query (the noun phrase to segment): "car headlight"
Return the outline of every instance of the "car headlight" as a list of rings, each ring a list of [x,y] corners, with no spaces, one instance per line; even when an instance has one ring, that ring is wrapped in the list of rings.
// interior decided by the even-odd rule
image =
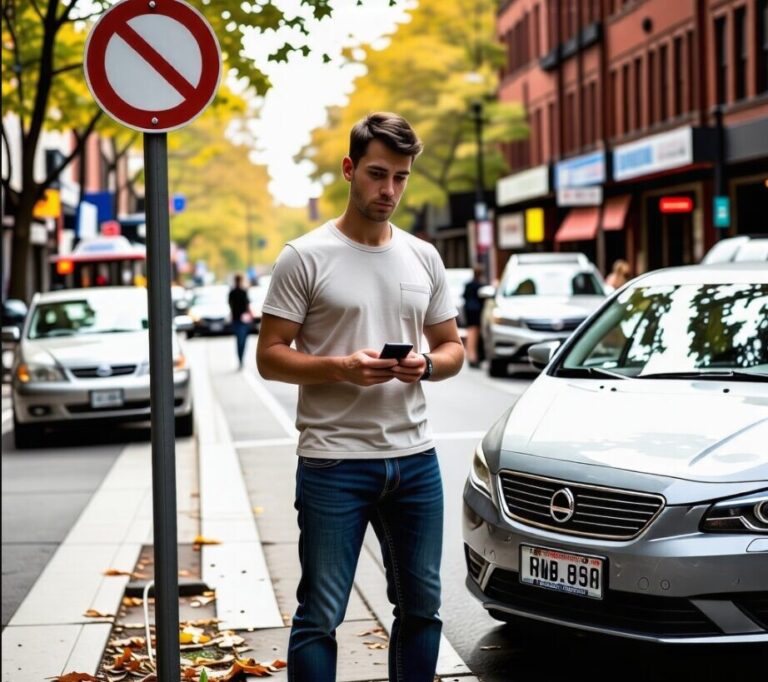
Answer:
[[[702,521],[701,530],[707,532],[751,533],[768,534],[768,491],[763,491],[751,495],[725,500],[715,504],[707,510]]]
[[[22,383],[55,382],[66,380],[62,371],[55,366],[36,363],[20,363],[16,370],[16,377]]]
[[[491,490],[491,474],[487,463],[485,457],[482,446],[482,442],[478,442],[474,452],[470,473],[470,480],[475,487],[489,497],[492,497]]]
[[[173,362],[173,367],[174,371],[180,371],[188,368],[188,364],[186,358],[183,354],[175,355]],[[150,365],[149,361],[144,361],[139,367],[137,375],[142,376],[148,375],[150,372]]]
[[[189,317],[196,323],[200,321],[201,317],[199,313],[195,312],[194,310],[190,310],[188,313]]]
[[[492,315],[492,320],[494,324],[505,326],[520,327],[525,326],[521,319],[507,317],[503,315],[497,311],[494,311]]]

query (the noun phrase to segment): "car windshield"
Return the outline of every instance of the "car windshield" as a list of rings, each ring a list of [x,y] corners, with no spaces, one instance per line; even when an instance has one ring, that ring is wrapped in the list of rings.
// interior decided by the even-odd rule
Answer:
[[[75,336],[104,333],[134,332],[148,329],[147,301],[141,297],[118,300],[110,299],[92,300],[72,300],[43,303],[35,307],[29,329],[28,338],[35,339],[63,336]]]
[[[192,306],[207,305],[216,305],[227,304],[229,291],[228,287],[217,287],[195,291]]]
[[[584,332],[561,362],[556,373],[565,376],[580,376],[600,378],[602,369],[627,377],[648,378],[740,378],[754,381],[768,379],[768,284],[690,284],[670,286],[638,286],[627,290],[617,297]]]
[[[558,296],[603,295],[604,291],[602,285],[592,272],[574,270],[573,267],[540,266],[519,266],[510,271],[503,281],[500,290],[502,295],[506,297],[517,296]]]

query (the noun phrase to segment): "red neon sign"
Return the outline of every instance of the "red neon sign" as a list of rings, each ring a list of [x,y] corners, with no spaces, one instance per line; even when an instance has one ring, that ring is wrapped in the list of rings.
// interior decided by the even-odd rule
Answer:
[[[666,197],[662,197],[659,202],[659,209],[661,213],[690,213],[693,209],[693,199],[689,197],[679,196],[668,196]]]

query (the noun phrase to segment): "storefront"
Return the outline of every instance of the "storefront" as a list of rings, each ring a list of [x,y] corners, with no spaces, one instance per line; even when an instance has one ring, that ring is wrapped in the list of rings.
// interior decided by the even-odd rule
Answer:
[[[730,226],[726,229],[729,236],[740,234],[768,234],[768,219],[766,215],[768,204],[768,117],[758,120],[728,127],[726,131],[726,154],[728,177],[728,194],[730,201]]]
[[[632,228],[627,237],[627,252],[634,271],[639,273],[668,266],[698,263],[717,236],[712,221],[713,185],[713,171],[715,156],[715,129],[684,127],[615,147],[613,151],[613,179],[616,184],[615,190],[637,198],[628,205],[627,224]]]
[[[496,193],[495,239],[496,251],[496,269],[500,273],[509,257],[513,252],[544,250],[550,246],[554,237],[556,217],[554,203],[550,188],[550,170],[548,165],[542,165],[525,171],[504,177],[497,182]]]

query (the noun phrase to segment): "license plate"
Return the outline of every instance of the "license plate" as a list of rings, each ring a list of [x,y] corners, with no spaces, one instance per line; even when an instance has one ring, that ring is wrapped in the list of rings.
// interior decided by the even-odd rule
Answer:
[[[564,551],[521,545],[520,569],[519,578],[522,583],[566,593],[596,599],[603,599],[603,569],[606,561],[599,557],[577,554]]]
[[[223,329],[223,323],[215,322],[216,323],[212,323],[210,327],[211,331],[215,332],[222,331]]]
[[[123,395],[123,391],[120,389],[114,389],[110,390],[104,390],[92,391],[90,394],[91,407],[96,408],[118,407],[122,406],[124,402]]]

